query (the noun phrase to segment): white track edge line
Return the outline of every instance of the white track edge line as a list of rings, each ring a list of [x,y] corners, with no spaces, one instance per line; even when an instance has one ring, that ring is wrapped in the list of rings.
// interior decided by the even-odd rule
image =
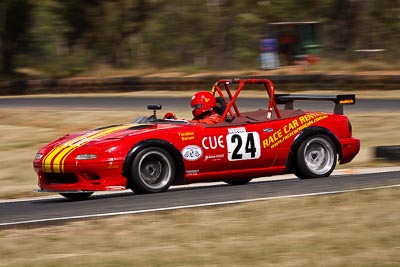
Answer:
[[[400,187],[400,184],[396,184],[394,185],[390,185],[357,189],[341,190],[321,192],[303,194],[280,196],[259,198],[239,200],[226,201],[209,203],[188,205],[170,207],[162,208],[158,208],[143,210],[131,211],[117,212],[96,214],[64,217],[34,220],[23,221],[17,222],[4,223],[0,223],[0,226],[7,226],[40,223],[58,221],[64,221],[80,219],[85,219],[103,217],[117,216],[155,212],[175,210],[193,208],[214,206],[245,203],[260,201],[281,199],[303,197],[315,196],[336,194],[361,191],[365,191],[381,189],[393,188]]]

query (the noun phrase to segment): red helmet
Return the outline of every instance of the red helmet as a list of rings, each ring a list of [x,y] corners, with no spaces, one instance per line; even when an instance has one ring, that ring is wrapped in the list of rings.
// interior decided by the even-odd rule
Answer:
[[[204,112],[211,111],[215,108],[216,104],[216,101],[212,93],[211,93],[207,91],[202,91],[197,93],[193,96],[191,101],[192,113],[194,117],[200,117]]]

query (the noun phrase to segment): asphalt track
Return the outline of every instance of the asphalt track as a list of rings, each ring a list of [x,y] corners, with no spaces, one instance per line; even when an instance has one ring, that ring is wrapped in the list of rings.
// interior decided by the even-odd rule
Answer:
[[[132,110],[142,110],[146,112],[146,108],[148,104],[161,104],[164,110],[174,112],[177,107],[190,109],[190,97],[173,97],[163,98],[157,97],[109,96],[92,96],[88,97],[74,96],[62,97],[10,97],[0,98],[0,108],[29,108],[52,109],[81,110],[123,110],[127,111]],[[344,108],[345,112],[361,112],[365,111],[372,112],[400,112],[400,99],[357,99],[356,105],[349,105]],[[318,101],[300,101],[295,103],[295,108],[300,108],[308,110],[315,110],[332,112],[334,104]],[[238,99],[238,107],[246,109],[257,107],[266,109],[268,104],[265,98],[257,98],[250,98]]]
[[[129,191],[107,194],[95,194],[85,201],[71,201],[60,196],[14,201],[0,201],[0,228],[15,227],[46,226],[50,224],[96,217],[103,217],[119,215],[161,211],[185,208],[192,208],[219,205],[225,205],[280,198],[313,196],[379,188],[400,187],[400,168],[392,167],[382,171],[378,169],[366,171],[349,170],[335,171],[331,178],[300,180],[289,175],[277,176],[270,178],[255,179],[247,185],[233,186],[222,183],[201,184],[171,187],[167,192],[157,194],[137,195]]]

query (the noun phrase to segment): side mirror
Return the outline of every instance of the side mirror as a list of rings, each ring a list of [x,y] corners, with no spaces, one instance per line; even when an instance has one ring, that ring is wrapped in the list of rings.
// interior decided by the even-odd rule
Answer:
[[[157,110],[161,110],[162,109],[162,105],[156,104],[151,104],[147,106],[147,109],[150,110],[155,110],[153,111]]]
[[[160,110],[162,109],[162,105],[156,104],[151,104],[147,106],[148,111],[149,110],[153,110],[153,116],[152,114],[149,118],[149,121],[152,121],[157,120],[156,111],[156,110]]]

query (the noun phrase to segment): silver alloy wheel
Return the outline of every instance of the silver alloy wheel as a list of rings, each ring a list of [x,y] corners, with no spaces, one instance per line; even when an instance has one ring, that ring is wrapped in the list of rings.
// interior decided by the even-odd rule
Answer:
[[[159,190],[166,186],[171,179],[172,173],[172,167],[170,162],[168,158],[162,153],[158,151],[149,151],[143,155],[138,163],[139,175],[144,185],[152,190]]]
[[[308,140],[305,146],[304,153],[304,161],[308,169],[313,173],[317,175],[323,175],[331,170],[335,163],[335,152],[330,142],[324,138],[319,137],[315,137]]]

